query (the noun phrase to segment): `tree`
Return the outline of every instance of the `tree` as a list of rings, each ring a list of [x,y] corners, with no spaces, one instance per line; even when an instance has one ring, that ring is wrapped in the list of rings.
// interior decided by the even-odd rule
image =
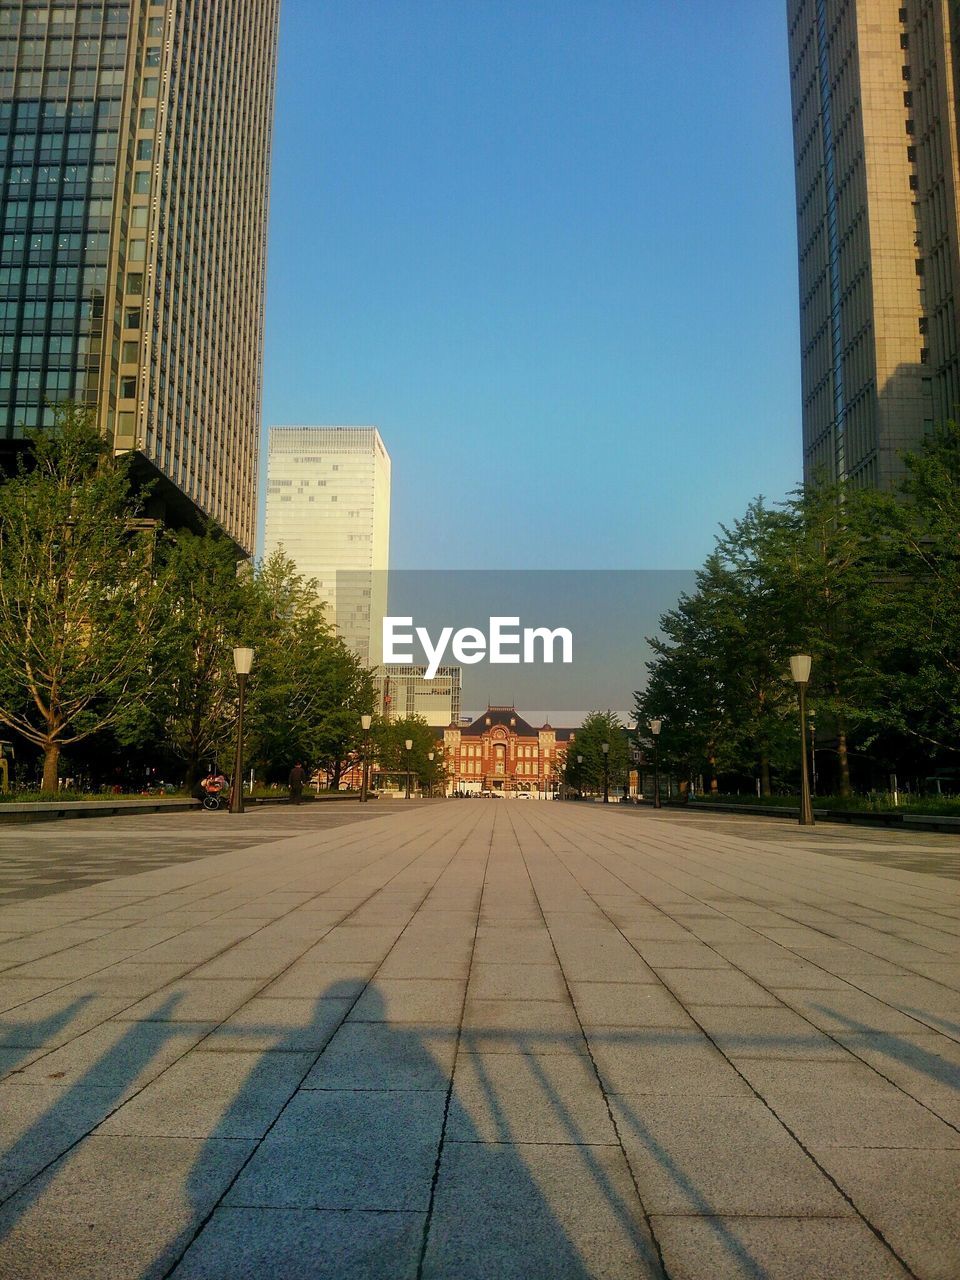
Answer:
[[[205,761],[225,760],[235,719],[236,684],[232,661],[232,649],[247,628],[246,620],[251,610],[251,589],[248,575],[238,572],[238,555],[233,543],[212,526],[201,537],[185,531],[169,537],[164,550],[169,626],[165,647],[166,677],[155,696],[156,731],[168,741],[184,762],[186,784],[194,783]]]
[[[820,726],[832,728],[836,738],[840,795],[851,795],[850,735],[878,722],[876,669],[873,637],[879,604],[884,592],[882,578],[876,571],[874,551],[876,528],[874,495],[843,486],[814,483],[796,492],[783,508],[786,518],[769,549],[765,569],[773,598],[779,600],[790,650],[809,653],[813,659],[811,692],[816,704]]]
[[[879,498],[878,573],[887,588],[882,593],[876,625],[876,675],[880,688],[880,701],[887,721],[909,740],[921,746],[932,761],[939,753],[954,760],[960,752],[960,424],[950,422],[930,434],[920,449],[905,456],[906,474],[900,498]]]
[[[0,721],[43,751],[43,792],[57,792],[60,752],[107,728],[132,736],[145,716],[146,695],[151,682],[163,677],[156,663],[167,623],[163,584],[154,575],[155,526],[141,518],[124,462],[115,458],[95,429],[92,412],[66,403],[56,410],[56,429],[32,436],[30,457],[20,460],[16,474],[0,485]]]
[[[279,548],[257,570],[251,583],[251,601],[244,632],[257,650],[250,686],[249,730],[252,755],[267,767],[287,767],[294,759],[330,770],[332,787],[336,786],[350,757],[359,748],[362,736],[360,716],[373,710],[373,679],[357,657],[335,633],[316,591],[316,583],[298,573],[294,564]]]
[[[611,710],[596,710],[588,714],[576,732],[573,748],[567,755],[564,772],[565,784],[576,789],[588,787],[598,790],[602,789],[605,778],[611,787],[621,785],[626,777],[629,764],[629,758],[626,734],[619,716]],[[608,753],[603,753],[602,743],[608,743]],[[583,756],[582,765],[578,763],[577,756]]]
[[[439,765],[437,741],[434,731],[421,716],[410,716],[399,720],[376,719],[372,732],[373,747],[379,772],[392,775],[404,784],[407,772],[411,773],[411,782],[419,781],[429,787],[439,780],[441,770]],[[404,744],[409,739],[412,743],[411,751],[407,751]],[[436,755],[433,763],[428,759],[431,751]]]

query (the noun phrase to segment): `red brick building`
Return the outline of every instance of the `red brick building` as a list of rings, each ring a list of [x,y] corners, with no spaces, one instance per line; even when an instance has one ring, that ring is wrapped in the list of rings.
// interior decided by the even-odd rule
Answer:
[[[548,724],[536,729],[520,716],[514,707],[491,706],[480,716],[467,726],[452,724],[443,731],[444,759],[447,776],[447,794],[457,791],[541,794],[551,795],[556,788],[568,747],[575,737],[573,729],[558,729]]]

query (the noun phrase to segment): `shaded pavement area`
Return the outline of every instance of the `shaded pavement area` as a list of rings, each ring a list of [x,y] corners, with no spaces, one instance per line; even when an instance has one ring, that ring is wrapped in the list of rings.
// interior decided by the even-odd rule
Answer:
[[[253,1277],[649,1277],[772,1280],[955,1280],[960,1273],[960,902],[955,881],[936,875],[937,841],[917,834],[928,864],[921,873],[885,863],[882,833],[864,833],[877,858],[845,855],[820,831],[766,823],[591,806],[501,802],[399,804],[326,828],[308,808],[268,824],[184,828],[193,858],[129,875],[119,860],[110,879],[0,908],[0,1278]],[[153,841],[153,818],[116,820],[132,846]]]
[[[225,851],[281,839],[298,830],[322,830],[376,816],[377,805],[384,802],[318,801],[295,808],[289,805],[249,806],[242,816],[222,811],[191,811],[148,815],[74,819],[38,823],[0,825],[0,904],[38,897]]]

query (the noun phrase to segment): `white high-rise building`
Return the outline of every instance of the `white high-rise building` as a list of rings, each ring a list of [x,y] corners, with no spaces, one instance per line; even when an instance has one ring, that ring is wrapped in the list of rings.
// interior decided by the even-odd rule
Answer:
[[[386,611],[389,550],[391,461],[376,427],[284,426],[269,430],[264,550],[267,556],[280,546],[306,577],[317,579],[319,591],[341,636],[368,667],[378,665],[382,655],[382,621]]]

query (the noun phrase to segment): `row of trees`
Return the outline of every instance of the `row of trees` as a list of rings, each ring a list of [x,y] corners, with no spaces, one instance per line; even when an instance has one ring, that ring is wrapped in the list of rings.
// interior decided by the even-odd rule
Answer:
[[[646,689],[636,694],[638,724],[662,718],[661,750],[664,763],[682,777],[706,776],[713,791],[725,780],[758,777],[763,795],[794,774],[797,760],[796,694],[789,675],[789,655],[803,651],[813,656],[811,697],[820,752],[832,761],[830,784],[843,796],[856,784],[872,785],[896,769],[918,778],[960,778],[960,569],[960,427],[952,423],[930,435],[920,450],[906,457],[906,476],[900,494],[886,495],[839,486],[811,485],[773,508],[758,498],[731,528],[723,527],[711,555],[696,576],[696,588],[661,619]]]
[[[85,411],[69,404],[59,408],[56,432],[38,434],[16,473],[0,482],[0,724],[43,757],[42,790],[56,791],[65,752],[69,771],[79,772],[84,760],[137,757],[158,760],[189,782],[216,760],[228,766],[234,746],[236,683],[232,665],[232,646],[245,643],[257,650],[249,690],[248,755],[263,773],[283,774],[296,759],[326,769],[335,784],[361,744],[360,716],[374,709],[373,679],[330,626],[314,588],[280,552],[255,567],[238,564],[234,544],[213,530],[201,536],[167,530],[144,518],[143,495],[134,491],[125,461],[114,457]],[[419,757],[425,725],[401,726],[404,737],[417,737]],[[386,752],[394,732],[378,728]]]

